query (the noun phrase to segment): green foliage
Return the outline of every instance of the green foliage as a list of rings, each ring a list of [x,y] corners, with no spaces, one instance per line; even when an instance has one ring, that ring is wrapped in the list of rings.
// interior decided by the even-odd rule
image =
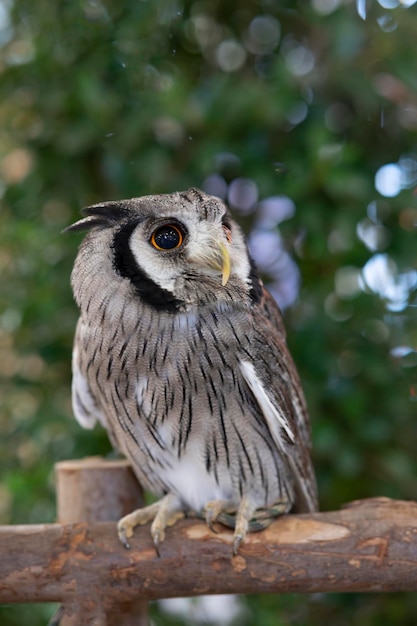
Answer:
[[[85,0],[79,3],[17,0],[0,4],[1,75],[0,80],[0,273],[0,395],[1,524],[54,521],[53,463],[57,461],[111,450],[103,432],[83,432],[72,418],[70,403],[70,364],[72,337],[78,315],[70,293],[69,277],[78,239],[59,232],[78,216],[81,207],[97,201],[166,192],[202,185],[215,173],[228,184],[240,177],[255,182],[261,199],[280,194],[295,202],[296,216],[280,225],[281,235],[301,271],[302,285],[298,300],[286,313],[289,342],[300,372],[312,416],[315,461],[324,511],[353,499],[379,495],[415,499],[417,484],[415,421],[417,389],[415,268],[417,211],[412,189],[417,183],[416,143],[417,115],[414,50],[417,21],[416,7],[385,9],[374,0],[362,20],[353,2],[316,0],[311,3],[271,0],[231,2]],[[411,594],[388,596],[249,597],[247,624],[321,624],[325,620],[337,625],[415,624],[417,608]],[[0,622],[6,626],[19,623],[44,624],[49,608],[7,607],[0,610]],[[382,195],[375,187],[375,174],[387,163],[399,164],[404,183],[396,195]],[[380,277],[383,286],[371,288],[364,269],[380,253],[388,263]],[[256,218],[252,215],[241,220],[249,229]],[[156,613],[154,623],[169,623]]]

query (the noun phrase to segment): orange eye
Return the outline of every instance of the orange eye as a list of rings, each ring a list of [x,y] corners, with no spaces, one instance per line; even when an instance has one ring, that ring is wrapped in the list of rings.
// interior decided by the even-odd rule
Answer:
[[[151,243],[156,249],[161,250],[170,250],[178,248],[182,245],[183,239],[183,234],[179,228],[175,225],[171,224],[166,224],[156,229],[152,234],[151,239]]]

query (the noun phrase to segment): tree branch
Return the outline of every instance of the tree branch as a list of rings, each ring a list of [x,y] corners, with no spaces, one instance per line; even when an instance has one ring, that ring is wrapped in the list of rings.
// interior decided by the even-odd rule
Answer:
[[[153,546],[148,526],[136,529],[131,551],[124,549],[118,540],[114,523],[13,526],[0,527],[0,602],[43,602],[76,600],[78,604],[99,603],[104,607],[127,604],[142,597],[150,599],[223,593],[338,592],[362,591],[417,591],[417,503],[375,498],[354,502],[337,512],[285,516],[275,521],[267,530],[249,535],[236,557],[232,557],[232,533],[219,525],[218,534],[214,534],[200,521],[184,520],[169,528],[158,559]]]

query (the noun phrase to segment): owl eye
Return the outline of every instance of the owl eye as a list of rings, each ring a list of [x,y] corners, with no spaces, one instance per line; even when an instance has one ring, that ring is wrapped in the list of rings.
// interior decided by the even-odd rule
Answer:
[[[179,228],[175,225],[171,224],[167,224],[160,227],[155,230],[152,234],[151,239],[151,243],[156,249],[161,250],[169,250],[178,248],[182,245],[183,239],[183,234]]]

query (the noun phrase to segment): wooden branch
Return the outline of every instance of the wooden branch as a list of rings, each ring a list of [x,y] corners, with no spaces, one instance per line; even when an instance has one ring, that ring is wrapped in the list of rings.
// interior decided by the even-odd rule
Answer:
[[[218,534],[212,533],[203,522],[192,520],[183,520],[167,530],[166,541],[162,544],[160,559],[156,555],[147,526],[136,530],[131,550],[127,550],[119,543],[114,523],[47,525],[0,527],[0,603],[72,601],[79,606],[88,606],[95,603],[103,607],[128,604],[142,597],[150,599],[220,593],[342,592],[361,591],[417,591],[417,503],[375,498],[351,503],[341,511],[284,517],[275,521],[267,530],[249,535],[236,557],[231,557],[232,533],[218,525]]]

